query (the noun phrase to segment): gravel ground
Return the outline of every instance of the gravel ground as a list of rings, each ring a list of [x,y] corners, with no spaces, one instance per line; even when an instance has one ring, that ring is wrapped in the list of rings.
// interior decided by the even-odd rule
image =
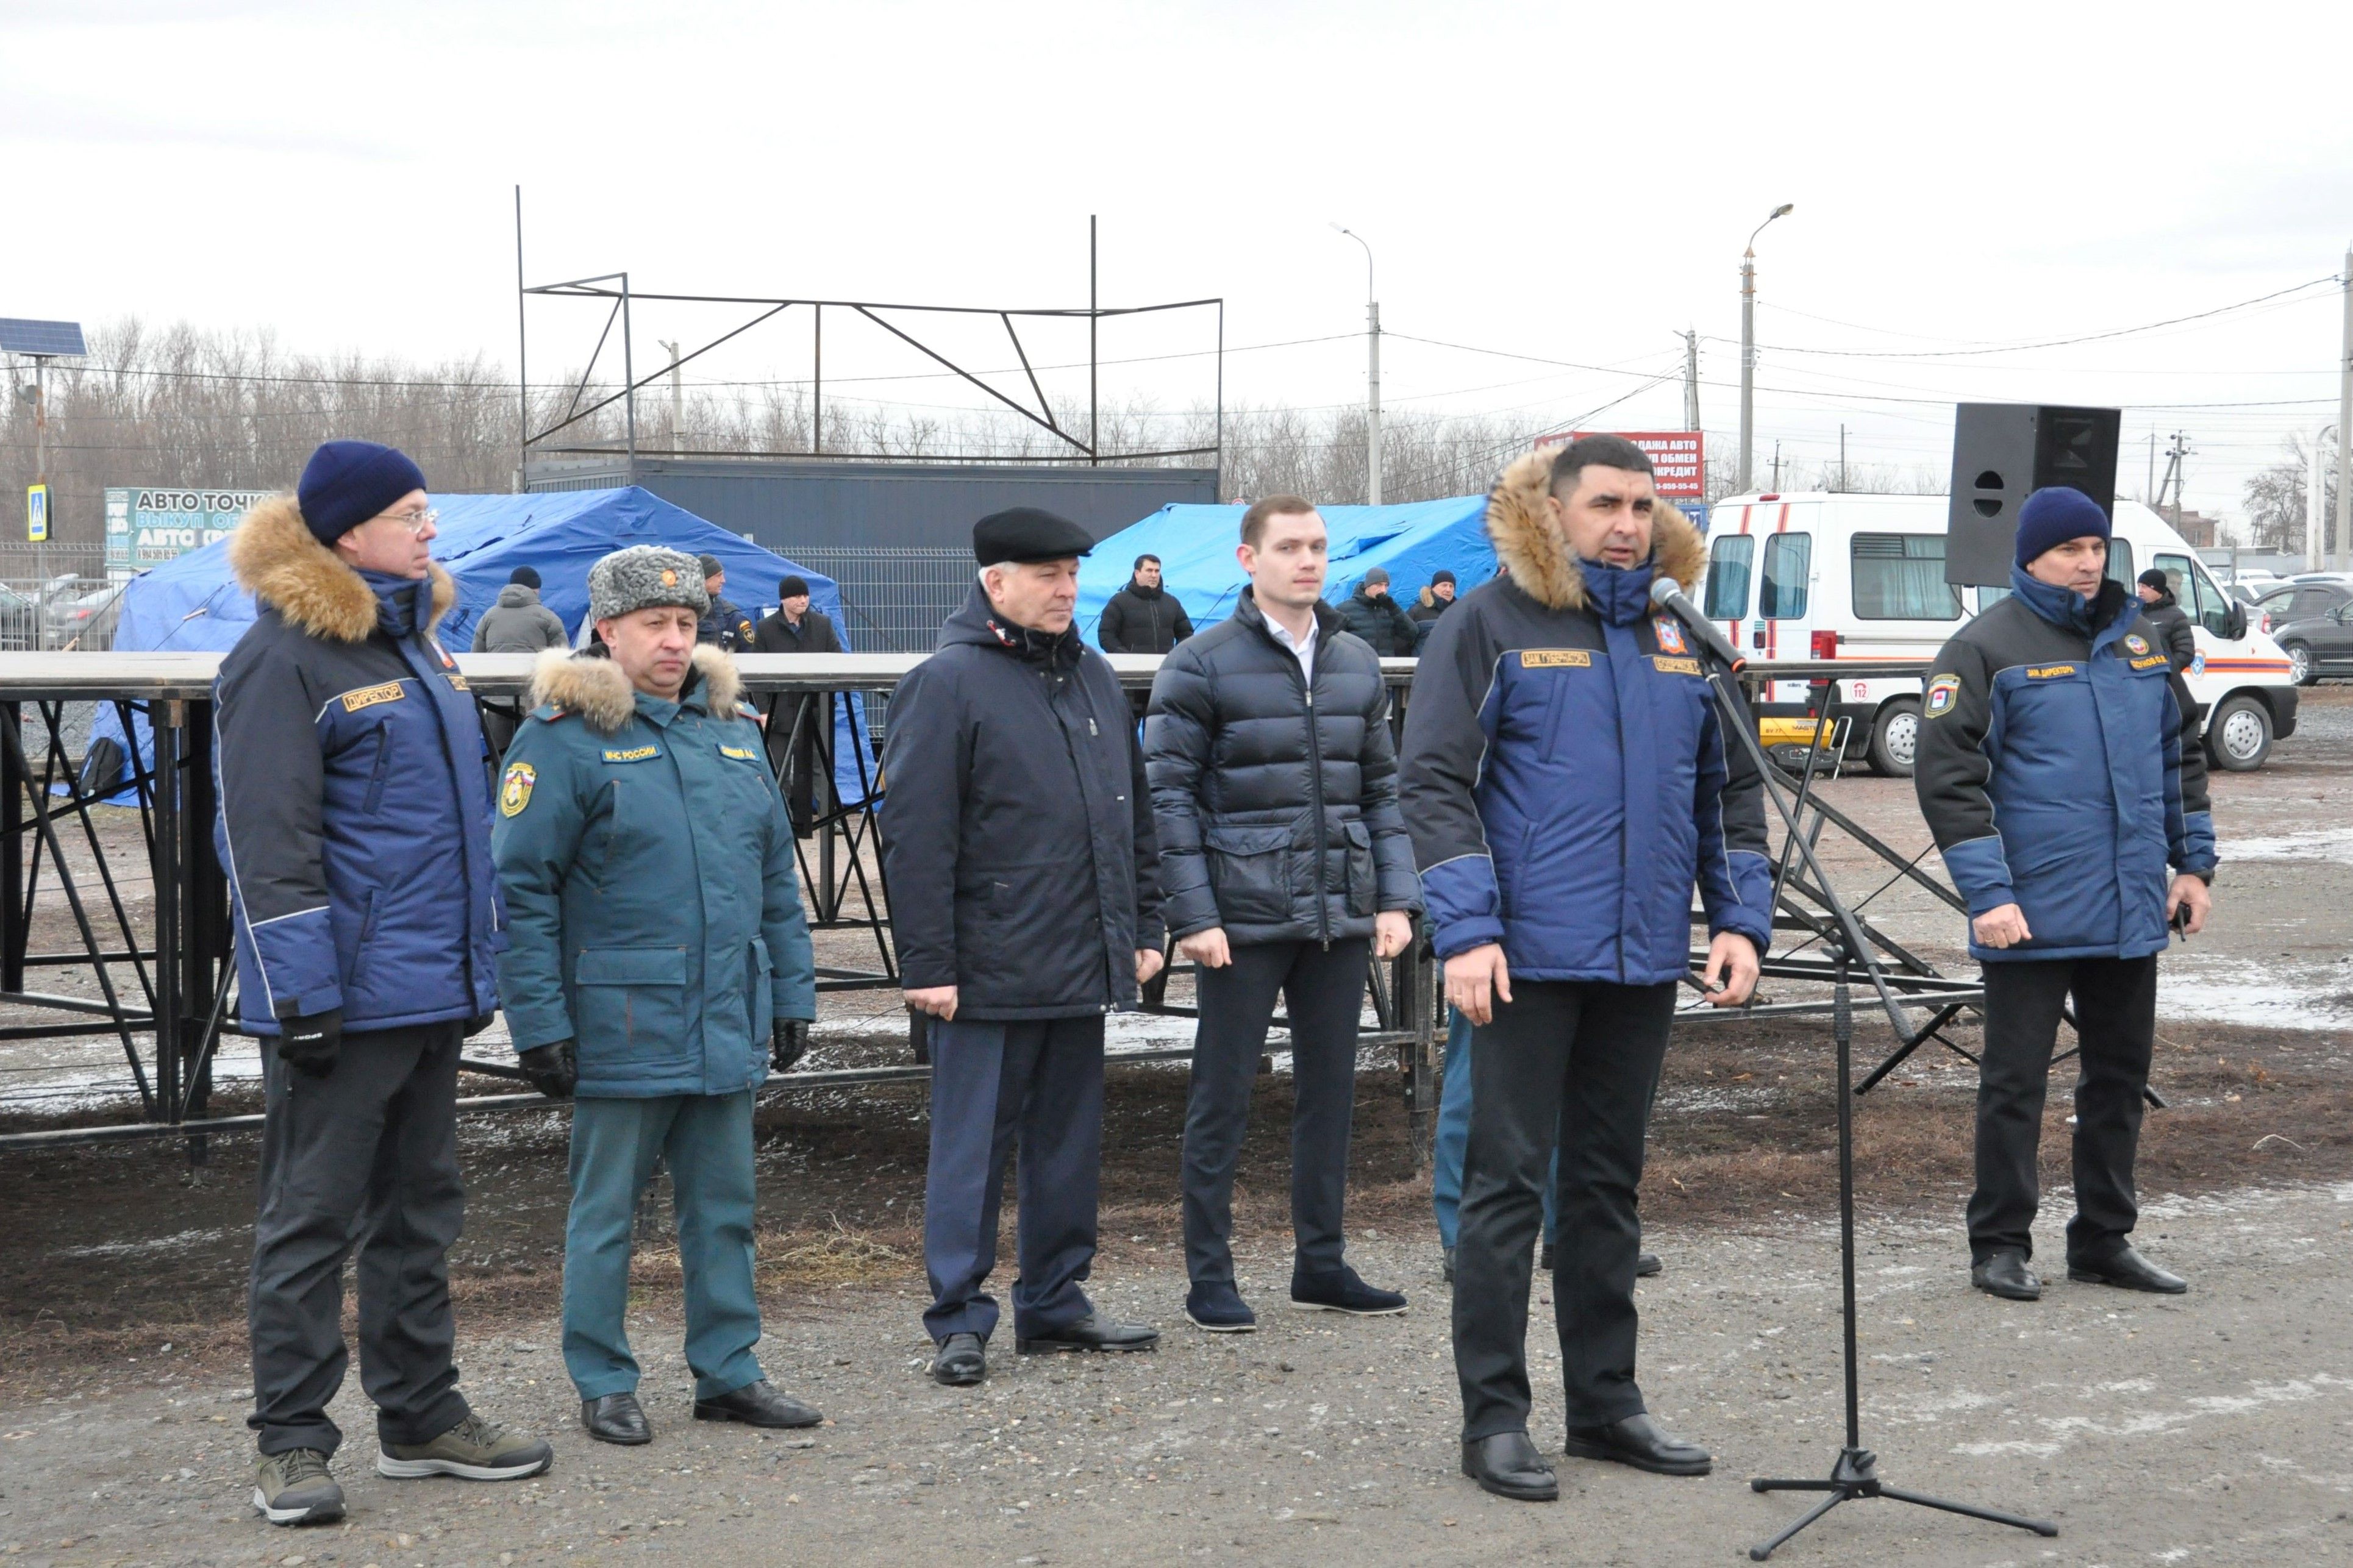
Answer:
[[[1145,1255],[1107,1266],[1094,1286],[1099,1305],[1167,1329],[1154,1355],[1019,1359],[1000,1339],[987,1385],[954,1392],[927,1382],[913,1293],[845,1288],[771,1325],[769,1373],[830,1416],[816,1433],[768,1435],[691,1423],[669,1295],[638,1314],[655,1444],[636,1451],[596,1447],[578,1433],[552,1323],[460,1320],[467,1388],[485,1409],[552,1436],[559,1457],[545,1479],[500,1486],[381,1480],[365,1469],[367,1414],[352,1388],[336,1411],[356,1437],[337,1462],[352,1504],[345,1524],[300,1532],[266,1528],[247,1510],[246,1394],[233,1366],[187,1368],[164,1352],[101,1369],[85,1391],[0,1409],[0,1554],[28,1563],[439,1564],[672,1560],[1041,1564],[1090,1561],[1719,1563],[1798,1516],[1802,1500],[1751,1494],[1750,1475],[1827,1472],[1840,1440],[1835,1234],[1832,1230],[1654,1233],[1669,1272],[1642,1288],[1644,1387],[1663,1421],[1715,1448],[1717,1474],[1682,1481],[1562,1459],[1563,1500],[1546,1507],[1488,1499],[1456,1474],[1458,1406],[1444,1330],[1446,1297],[1428,1243],[1374,1234],[1352,1244],[1360,1268],[1414,1293],[1408,1316],[1360,1321],[1285,1310],[1280,1253],[1246,1252],[1241,1275],[1264,1323],[1254,1336],[1207,1337],[1181,1325],[1181,1269]],[[1840,1564],[2306,1563],[2353,1557],[2353,1339],[2347,1323],[2353,1184],[2152,1203],[2142,1233],[2151,1253],[2193,1277],[2194,1293],[2177,1301],[2060,1282],[2031,1306],[1972,1294],[1952,1226],[1868,1223],[1860,1255],[1864,1436],[1893,1483],[2055,1520],[2055,1542],[1883,1501],[1844,1506],[1783,1552],[1785,1561]],[[1539,1348],[1535,1432],[1549,1442],[1559,1424],[1556,1352]]]

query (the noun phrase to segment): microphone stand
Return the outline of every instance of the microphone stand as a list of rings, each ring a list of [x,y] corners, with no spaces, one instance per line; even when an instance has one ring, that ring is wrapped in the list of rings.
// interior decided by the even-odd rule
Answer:
[[[1848,971],[1868,950],[1855,916],[1842,900],[1786,799],[1735,682],[1738,663],[1726,664],[1708,634],[1691,638],[1717,704],[1722,726],[1744,748],[1783,825],[1788,845],[1794,845],[1836,924],[1822,939],[1834,965],[1833,1038],[1836,1051],[1845,1440],[1828,1479],[1757,1478],[1749,1482],[1753,1492],[1798,1491],[1827,1493],[1820,1503],[1769,1540],[1748,1550],[1750,1559],[1758,1563],[1844,1501],[1886,1499],[2025,1530],[2046,1538],[2058,1535],[2056,1524],[1887,1486],[1878,1476],[1876,1454],[1862,1446],[1859,1409],[1852,1072],[1853,1025]]]

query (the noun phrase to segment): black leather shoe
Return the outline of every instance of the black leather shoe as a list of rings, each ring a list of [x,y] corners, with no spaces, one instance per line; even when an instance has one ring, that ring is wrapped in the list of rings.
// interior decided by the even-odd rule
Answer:
[[[964,1332],[952,1334],[940,1343],[932,1369],[934,1380],[944,1386],[958,1387],[977,1385],[986,1375],[986,1361],[983,1342],[976,1333]]]
[[[1536,1264],[1536,1269],[1539,1275],[1548,1276],[1554,1272],[1556,1266],[1556,1246],[1550,1242],[1541,1245]]]
[[[1144,1325],[1114,1323],[1092,1314],[1077,1321],[1039,1334],[1017,1338],[1017,1352],[1023,1354],[1070,1352],[1134,1352],[1155,1349],[1160,1336],[1157,1330]]]
[[[1636,1278],[1647,1278],[1659,1276],[1662,1271],[1662,1263],[1658,1255],[1646,1251],[1639,1252],[1635,1270]]]
[[[1524,1432],[1506,1432],[1462,1443],[1461,1471],[1489,1493],[1517,1500],[1549,1501],[1557,1500],[1558,1485],[1556,1473]]]
[[[2003,1299],[2018,1300],[2037,1300],[2042,1293],[2042,1282],[2028,1266],[2024,1253],[2011,1247],[1999,1251],[1982,1262],[1973,1265],[1970,1282],[1976,1289]]]
[[[2128,1244],[2101,1262],[2088,1262],[2069,1258],[2066,1275],[2071,1281],[2102,1284],[2122,1289],[2168,1294],[2185,1294],[2189,1288],[2187,1281],[2150,1263]]]
[[[824,1418],[818,1411],[777,1392],[764,1379],[713,1398],[695,1400],[692,1415],[696,1420],[732,1421],[765,1428],[799,1428],[818,1426]]]
[[[1568,1456],[1620,1463],[1657,1474],[1674,1476],[1704,1476],[1712,1470],[1712,1455],[1700,1446],[1675,1437],[1659,1428],[1647,1414],[1639,1414],[1605,1426],[1568,1428],[1565,1450]]]
[[[1442,1276],[1445,1283],[1451,1286],[1455,1282],[1456,1248],[1450,1247],[1443,1248],[1442,1264]]]
[[[651,1442],[650,1427],[635,1394],[624,1392],[581,1401],[581,1421],[586,1432],[597,1441],[624,1446],[641,1446]]]
[[[1310,1276],[1294,1273],[1291,1289],[1292,1305],[1301,1310],[1335,1311],[1358,1316],[1388,1315],[1405,1312],[1409,1303],[1403,1294],[1366,1285],[1351,1268],[1345,1265],[1334,1271]]]

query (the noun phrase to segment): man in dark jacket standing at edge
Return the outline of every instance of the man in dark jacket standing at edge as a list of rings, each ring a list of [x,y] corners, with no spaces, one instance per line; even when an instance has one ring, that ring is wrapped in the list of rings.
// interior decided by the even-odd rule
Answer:
[[[1012,1295],[1018,1352],[1137,1351],[1157,1344],[1157,1331],[1100,1319],[1082,1290],[1095,1252],[1103,1084],[1103,1016],[1129,1005],[1165,962],[1152,816],[1131,710],[1108,663],[1072,629],[1079,560],[1092,542],[1077,524],[1037,509],[1017,508],[981,519],[973,531],[980,583],[893,698],[882,765],[887,790],[880,816],[899,963],[907,1005],[929,1017],[932,1119],[923,1247],[934,1303],[924,1314],[938,1382],[954,1386],[980,1383],[998,1305],[983,1289],[994,1264],[1004,1161],[1019,1142],[1019,1267]]]
[[[446,1252],[461,1233],[464,1196],[456,1149],[455,1099],[460,1042],[496,1010],[495,957],[507,940],[491,857],[488,753],[466,683],[431,630],[456,598],[451,578],[429,559],[436,521],[420,469],[402,453],[370,442],[331,441],[312,454],[294,495],[265,500],[244,519],[228,549],[234,572],[261,607],[255,624],[224,659],[216,685],[218,853],[231,888],[243,1027],[261,1038],[267,1103],[249,1310],[259,1456],[253,1503],[272,1524],[318,1523],[342,1517],[343,1498],[327,1466],[342,1435],[327,1413],[348,1362],[342,1333],[342,1268],[356,1244],[363,1384],[377,1409],[379,1474],[502,1479],[538,1474],[552,1462],[548,1445],[477,1416],[458,1389]]]
[[[754,647],[757,631],[749,616],[723,595],[725,577],[723,563],[715,556],[705,552],[697,558],[703,574],[707,607],[698,623],[698,640],[729,653],[746,651]]]
[[[1250,1331],[1257,1319],[1236,1288],[1230,1247],[1232,1184],[1252,1086],[1278,994],[1285,999],[1293,1065],[1292,1208],[1296,1250],[1290,1296],[1294,1305],[1365,1315],[1404,1311],[1403,1295],[1367,1286],[1345,1261],[1343,1217],[1359,1021],[1369,956],[1388,959],[1405,950],[1419,900],[1411,844],[1398,813],[1388,698],[1378,663],[1321,599],[1327,564],[1327,530],[1309,500],[1289,495],[1262,499],[1244,513],[1237,558],[1250,579],[1229,618],[1170,653],[1155,679],[1145,736],[1166,921],[1182,953],[1198,963],[1198,1021],[1182,1166],[1189,1321],[1209,1331]]]
[[[2167,649],[2172,668],[2177,673],[2187,671],[2197,658],[2191,618],[2180,607],[2167,574],[2159,568],[2153,567],[2142,573],[2137,584],[2141,617],[2155,629],[2155,642]]]
[[[1537,1501],[1557,1497],[1556,1474],[1529,1439],[1525,1339],[1531,1257],[1557,1130],[1557,1245],[1552,1286],[1567,1394],[1567,1453],[1676,1476],[1706,1474],[1711,1456],[1654,1425],[1635,1380],[1639,1183],[1646,1127],[1679,984],[1689,973],[1692,890],[1696,881],[1712,939],[1702,980],[1717,1006],[1746,1000],[1767,938],[1771,880],[1758,778],[1725,743],[1711,690],[1678,623],[1651,606],[1655,574],[1693,589],[1704,563],[1699,535],[1656,496],[1650,459],[1624,438],[1599,436],[1516,459],[1490,497],[1486,527],[1508,577],[1482,585],[1435,625],[1409,705],[1401,794],[1449,1003],[1472,1021],[1472,1099],[1460,1211],[1452,1337],[1464,1405],[1462,1470],[1492,1493]]]
[[[674,1180],[695,1417],[774,1428],[816,1426],[822,1416],[770,1387],[754,1353],[762,1326],[754,1279],[754,1094],[770,1069],[799,1057],[815,1011],[814,972],[789,825],[730,656],[694,638],[706,605],[691,556],[657,546],[634,546],[603,557],[588,572],[589,610],[610,657],[543,655],[531,691],[533,706],[501,774],[494,850],[512,919],[513,942],[501,963],[501,985],[521,1066],[551,1098],[574,1095],[562,1350],[591,1437],[628,1446],[650,1441],[626,1330],[632,1215],[659,1158]]]
[[[2158,961],[2177,915],[2189,934],[2204,927],[2217,855],[2191,696],[2138,601],[2105,574],[2111,520],[2091,497],[2067,487],[2045,487],[2021,507],[2010,595],[1983,612],[1937,654],[1925,695],[1915,790],[1948,872],[1970,909],[1970,953],[1982,963],[1986,1016],[1976,1130],[1976,1186],[1967,1210],[1974,1286],[2006,1300],[2036,1300],[2042,1285],[2029,1267],[2038,1199],[2038,1150],[2050,1062],[2063,1006],[2073,995],[2081,1055],[2073,1157],[2076,1214],[2066,1232],[2069,1279],[2167,1294],[2186,1291],[2186,1282],[2148,1262],[2129,1243],[2137,1215],[2133,1170],[2153,1042]]]
[[[1147,553],[1136,557],[1130,583],[1107,602],[1098,620],[1098,642],[1105,653],[1163,655],[1196,634],[1181,602],[1163,586],[1163,571],[1160,558]]]
[[[1386,569],[1375,565],[1365,574],[1356,592],[1337,608],[1345,629],[1366,642],[1378,657],[1411,657],[1417,652],[1422,631],[1389,593],[1389,576]]]
[[[817,694],[780,694],[772,700],[766,728],[767,744],[772,763],[786,779],[786,797],[796,834],[805,837],[812,834],[818,804],[829,798],[819,731],[831,710]],[[844,651],[837,628],[827,616],[811,608],[809,585],[799,574],[789,574],[778,580],[779,610],[763,618],[754,630],[752,649],[760,653],[839,654]]]

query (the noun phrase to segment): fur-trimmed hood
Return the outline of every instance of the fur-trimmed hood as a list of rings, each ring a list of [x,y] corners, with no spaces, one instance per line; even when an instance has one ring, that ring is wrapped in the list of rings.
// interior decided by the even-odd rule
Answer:
[[[238,584],[308,635],[350,643],[364,642],[378,625],[378,599],[367,582],[311,534],[292,494],[278,494],[260,501],[247,514],[231,538],[228,559]],[[438,563],[431,563],[432,617],[425,630],[429,635],[456,601],[455,582]]]
[[[535,664],[528,701],[532,709],[551,704],[576,714],[599,733],[614,735],[625,727],[636,710],[636,692],[628,677],[610,658],[551,649],[542,652]],[[714,718],[732,715],[741,690],[740,676],[731,657],[714,646],[702,644],[692,650],[692,668],[699,679],[686,695],[696,697]]]
[[[1585,609],[1588,598],[1581,568],[1546,517],[1543,503],[1550,489],[1553,453],[1540,450],[1524,455],[1510,465],[1489,495],[1485,526],[1499,560],[1520,588],[1548,608]],[[1687,595],[1697,587],[1704,564],[1704,547],[1700,534],[1676,509],[1661,500],[1653,511],[1651,560],[1654,570],[1673,578]]]

